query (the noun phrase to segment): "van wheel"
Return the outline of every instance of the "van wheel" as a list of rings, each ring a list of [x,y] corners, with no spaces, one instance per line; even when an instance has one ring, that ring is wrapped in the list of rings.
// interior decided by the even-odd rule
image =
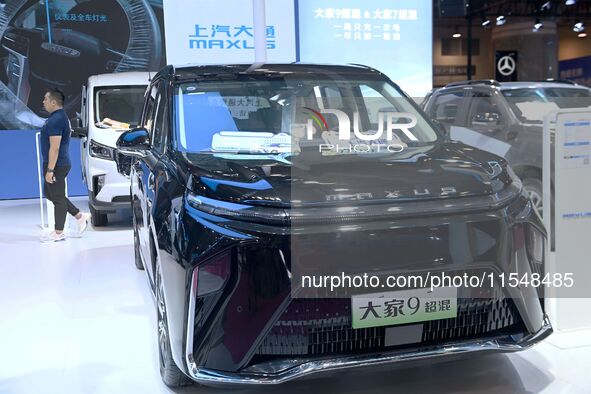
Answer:
[[[94,227],[101,227],[106,225],[108,221],[107,214],[101,213],[95,209],[91,206],[90,205],[91,223]]]
[[[166,305],[165,300],[160,269],[157,265],[155,274],[155,278],[157,313],[157,333],[158,343],[160,372],[163,382],[170,387],[178,387],[190,385],[194,382],[182,372],[176,364],[172,356],[168,326]]]

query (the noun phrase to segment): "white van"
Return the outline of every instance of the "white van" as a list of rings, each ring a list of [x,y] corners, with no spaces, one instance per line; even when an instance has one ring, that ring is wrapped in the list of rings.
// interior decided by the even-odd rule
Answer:
[[[129,174],[131,158],[117,155],[116,141],[123,131],[137,125],[142,110],[146,88],[153,73],[147,72],[123,72],[90,76],[82,89],[81,112],[72,122],[73,135],[81,138],[81,158],[83,179],[88,191],[92,226],[103,226],[107,224],[107,214],[122,208],[130,208],[130,182],[129,177],[121,174]]]

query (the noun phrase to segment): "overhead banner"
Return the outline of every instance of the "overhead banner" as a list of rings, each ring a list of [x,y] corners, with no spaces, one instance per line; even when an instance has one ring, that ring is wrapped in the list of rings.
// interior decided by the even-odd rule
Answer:
[[[254,47],[253,2],[246,0],[164,0],[164,17],[166,29],[166,56],[169,64],[220,64],[253,62],[255,58]],[[267,0],[266,5],[266,23],[267,61],[275,63],[282,62],[292,62],[296,60],[295,45],[295,13],[294,0]]]
[[[432,87],[432,2],[425,0],[368,0],[364,1],[352,0],[335,1],[331,0],[299,0],[298,4],[299,28],[299,45],[300,61],[320,63],[356,63],[371,66],[383,72],[413,97],[423,97]]]

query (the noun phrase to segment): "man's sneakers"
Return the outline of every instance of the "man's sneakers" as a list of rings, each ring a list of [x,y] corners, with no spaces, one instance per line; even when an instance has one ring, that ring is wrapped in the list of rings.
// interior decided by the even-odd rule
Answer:
[[[55,242],[62,241],[66,239],[66,235],[65,232],[60,233],[60,234],[56,233],[56,231],[52,231],[51,233],[45,234],[41,236],[40,240],[42,243]]]
[[[91,218],[90,214],[85,212],[81,212],[81,217],[76,219],[76,228],[73,232],[71,226],[69,232],[68,230],[69,237],[72,237],[76,238],[81,237],[84,232],[87,228],[88,222]],[[67,239],[65,231],[59,234],[52,230],[52,232],[42,235],[40,239],[43,243],[50,242],[55,242]]]
[[[81,217],[78,219],[76,219],[77,227],[77,236],[80,237],[85,230],[86,230],[88,225],[88,221],[92,218],[90,214],[85,212],[81,212]]]

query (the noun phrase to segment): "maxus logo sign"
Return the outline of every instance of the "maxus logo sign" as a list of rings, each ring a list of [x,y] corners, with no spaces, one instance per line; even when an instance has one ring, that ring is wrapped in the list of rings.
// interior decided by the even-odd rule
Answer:
[[[189,35],[189,49],[254,49],[254,31],[252,26],[241,25],[237,26],[214,24],[210,26],[203,26],[199,24],[195,24],[193,34]],[[267,49],[276,49],[276,34],[274,25],[266,26]]]
[[[360,131],[360,116],[358,112],[353,113],[353,124],[345,112],[334,109],[323,109],[318,111],[304,106],[310,117],[307,121],[305,129],[306,140],[317,140],[315,124],[321,133],[323,143],[319,144],[319,152],[326,154],[385,152],[399,153],[407,146],[394,131],[397,130],[410,141],[419,141],[411,130],[417,123],[417,117],[411,113],[399,112],[378,112],[378,130]],[[338,120],[338,131],[330,130],[325,115],[333,115]]]

